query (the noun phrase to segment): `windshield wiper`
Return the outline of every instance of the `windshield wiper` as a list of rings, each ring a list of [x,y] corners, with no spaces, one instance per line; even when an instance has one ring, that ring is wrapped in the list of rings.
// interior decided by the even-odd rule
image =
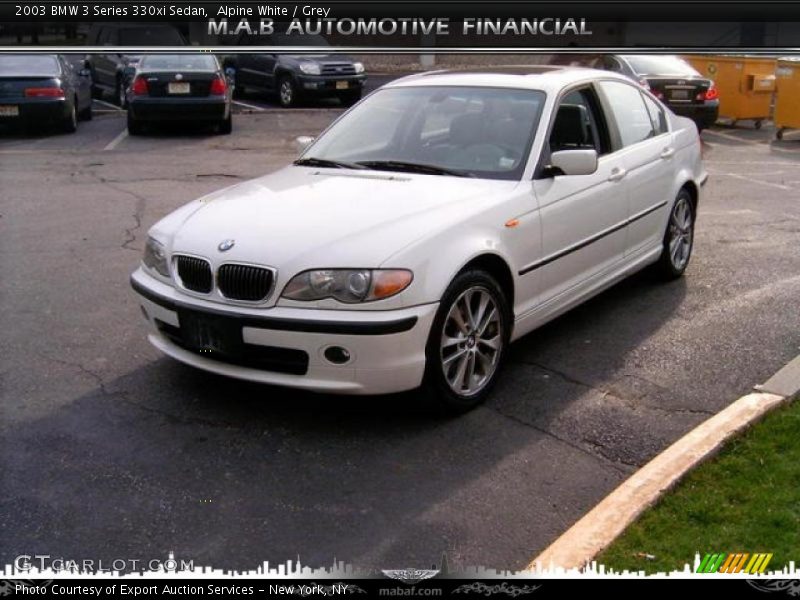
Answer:
[[[473,175],[467,172],[458,170],[441,167],[434,165],[401,161],[393,160],[374,160],[370,161],[358,161],[357,164],[370,169],[412,172],[436,175],[447,175],[461,177],[473,177]]]
[[[300,166],[339,168],[361,169],[365,169],[366,167],[359,164],[341,161],[312,157],[306,157],[295,160],[293,164]]]

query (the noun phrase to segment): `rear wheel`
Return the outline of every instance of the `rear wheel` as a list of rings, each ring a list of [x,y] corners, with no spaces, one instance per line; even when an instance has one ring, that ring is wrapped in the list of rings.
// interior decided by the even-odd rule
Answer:
[[[126,88],[123,81],[121,77],[116,78],[115,91],[115,100],[118,105],[122,108],[126,108],[127,104],[126,92]]]
[[[485,400],[494,386],[507,349],[511,324],[510,312],[505,294],[495,279],[483,270],[467,270],[458,275],[449,286],[443,297],[432,326],[426,350],[425,388],[439,408],[451,413],[464,412],[473,408]]]
[[[679,192],[672,209],[663,241],[662,253],[656,266],[662,276],[666,279],[674,279],[682,276],[688,265],[693,247],[693,240],[695,216],[695,210],[690,193],[684,188]]]
[[[92,120],[93,116],[92,105],[91,99],[86,108],[85,108],[78,113],[79,119],[86,121]]]
[[[228,114],[230,115],[224,120],[220,122],[217,126],[217,133],[224,135],[231,134],[232,130],[232,115]]]
[[[77,109],[77,100],[73,100],[69,109],[68,115],[63,119],[62,124],[62,128],[64,132],[69,133],[74,133],[77,129],[78,118]]]
[[[141,123],[133,117],[132,113],[129,109],[127,116],[127,127],[129,135],[134,136],[141,135],[143,132],[143,127]]]

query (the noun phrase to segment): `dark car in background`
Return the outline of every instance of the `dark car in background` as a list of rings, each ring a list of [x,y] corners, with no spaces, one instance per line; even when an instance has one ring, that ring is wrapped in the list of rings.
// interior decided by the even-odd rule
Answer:
[[[716,123],[719,113],[719,93],[713,81],[703,76],[682,58],[672,55],[604,55],[593,60],[591,66],[623,74],[636,81],[649,90],[678,115],[690,118],[696,123],[699,131]]]
[[[170,25],[157,23],[139,24],[95,23],[87,33],[86,46],[127,47],[135,48],[165,46],[186,46],[186,40],[176,28]],[[121,53],[102,53],[86,55],[87,64],[91,71],[93,83],[93,94],[99,99],[105,94],[110,94],[112,98],[119,106],[124,107],[126,100],[126,89],[130,82],[128,76],[131,67],[135,67],[142,58],[141,54]]]
[[[253,52],[225,55],[222,60],[225,68],[234,70],[234,81],[237,94],[251,90],[276,96],[281,106],[292,107],[307,99],[329,97],[338,98],[344,105],[349,106],[360,100],[366,76],[363,63],[343,55],[330,54],[327,50],[329,43],[320,35],[287,35],[278,33],[270,35],[242,35],[235,41],[236,45],[244,47],[261,46],[293,46],[320,47],[320,53],[293,54]]]
[[[62,55],[38,54],[0,54],[0,123],[7,124],[31,125],[50,124],[70,133],[77,129],[78,120],[92,119],[91,78],[87,68],[80,66],[76,69]]]
[[[180,55],[155,54],[144,56],[132,74],[132,81],[127,90],[127,123],[129,134],[136,135],[141,134],[147,125],[168,122],[182,122],[216,126],[218,133],[229,134],[232,130],[231,96],[232,89],[216,57],[209,54]]]

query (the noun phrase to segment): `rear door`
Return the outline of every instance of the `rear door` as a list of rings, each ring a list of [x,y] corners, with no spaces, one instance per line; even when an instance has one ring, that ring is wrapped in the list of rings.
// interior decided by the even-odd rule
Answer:
[[[550,126],[548,145],[543,158],[546,164],[552,151],[592,148],[598,152],[598,169],[593,175],[538,177],[534,182],[534,190],[539,202],[542,228],[542,258],[525,270],[537,269],[541,271],[543,293],[541,302],[578,295],[583,288],[581,284],[610,270],[623,259],[625,245],[625,226],[628,213],[624,160],[613,148],[606,119],[596,93],[591,85],[570,91],[561,98]],[[578,106],[586,119],[580,130],[560,123],[558,111],[574,112]]]
[[[621,149],[619,153],[626,174],[628,197],[628,226],[626,230],[625,254],[631,257],[660,243],[669,203],[674,175],[674,149],[664,110],[658,103],[634,84],[615,81],[603,81],[598,84],[602,100],[614,125],[615,142]]]

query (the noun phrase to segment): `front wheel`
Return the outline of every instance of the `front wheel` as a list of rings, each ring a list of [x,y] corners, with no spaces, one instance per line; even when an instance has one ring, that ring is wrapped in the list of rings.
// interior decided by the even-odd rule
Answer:
[[[688,265],[693,247],[693,241],[695,217],[695,210],[690,193],[685,189],[681,189],[673,205],[663,241],[662,253],[656,266],[663,277],[667,279],[674,279],[682,276]]]
[[[116,81],[115,88],[115,99],[119,107],[124,109],[128,107],[127,106],[126,87],[122,79],[123,78],[118,77]]]
[[[507,298],[501,287],[491,275],[481,270],[467,270],[458,275],[449,286],[443,297],[432,326],[426,350],[426,369],[424,386],[437,406],[447,412],[460,413],[472,409],[484,401],[490,393],[495,383],[506,352],[510,336],[511,320]]]
[[[287,76],[283,76],[279,81],[278,90],[278,99],[281,106],[285,108],[289,108],[295,106],[298,101],[296,87],[291,77]]]

